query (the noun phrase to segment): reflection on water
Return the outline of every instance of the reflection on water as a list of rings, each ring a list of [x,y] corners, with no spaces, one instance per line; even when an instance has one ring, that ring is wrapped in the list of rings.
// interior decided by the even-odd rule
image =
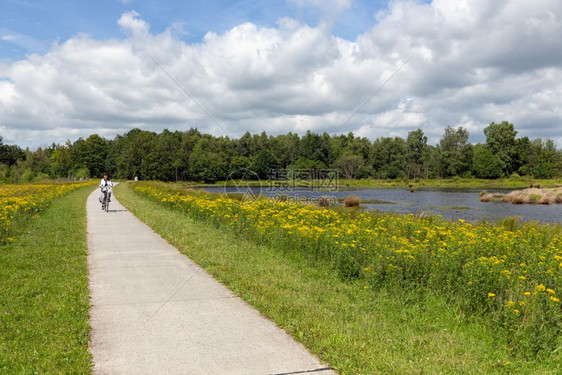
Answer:
[[[408,189],[392,188],[394,189],[373,188],[348,191],[317,192],[307,190],[283,192],[284,194],[297,197],[308,198],[323,196],[332,196],[338,198],[344,198],[351,194],[358,196],[365,202],[386,202],[384,203],[362,203],[361,205],[369,210],[407,214],[411,213],[416,214],[423,213],[439,215],[446,219],[462,219],[473,222],[484,221],[495,221],[502,218],[517,216],[526,221],[538,221],[554,223],[562,223],[562,205],[534,205],[530,204],[516,205],[508,203],[488,203],[480,202],[479,197],[481,189],[439,189],[435,188],[419,189],[412,193]],[[236,192],[236,187],[209,187],[205,190],[222,193],[227,192]],[[268,191],[268,187],[260,188],[253,188],[254,193],[269,196],[276,196],[279,192]],[[496,190],[501,193],[507,190]]]

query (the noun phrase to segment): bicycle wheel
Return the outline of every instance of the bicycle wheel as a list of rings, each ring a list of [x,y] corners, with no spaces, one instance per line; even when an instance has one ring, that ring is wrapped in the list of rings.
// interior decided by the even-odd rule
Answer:
[[[104,199],[105,203],[105,210],[107,214],[109,210],[109,194],[106,194]]]

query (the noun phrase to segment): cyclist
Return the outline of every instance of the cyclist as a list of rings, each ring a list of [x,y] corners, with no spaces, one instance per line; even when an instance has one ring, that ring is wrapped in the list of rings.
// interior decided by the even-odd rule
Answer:
[[[112,188],[113,184],[110,179],[108,173],[104,173],[103,177],[100,182],[99,186],[101,189],[102,195],[101,193],[100,200],[101,204],[102,202],[102,210],[105,210],[105,201],[104,199],[106,194],[108,194],[108,202],[110,202]]]

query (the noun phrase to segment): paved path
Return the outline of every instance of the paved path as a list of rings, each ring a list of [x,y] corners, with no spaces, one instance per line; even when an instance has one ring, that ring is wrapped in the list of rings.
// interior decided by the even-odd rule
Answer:
[[[322,375],[334,374],[288,335],[240,299],[128,212],[113,198],[109,213],[103,212],[97,198],[100,193],[96,190],[87,201],[90,286],[92,307],[90,312],[92,329],[90,347],[94,363],[94,374],[292,374],[310,373]]]

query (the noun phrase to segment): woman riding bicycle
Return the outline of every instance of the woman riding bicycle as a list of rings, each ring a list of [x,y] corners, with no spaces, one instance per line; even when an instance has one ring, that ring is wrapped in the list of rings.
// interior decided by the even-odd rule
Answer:
[[[99,186],[101,189],[102,194],[100,197],[100,201],[102,204],[102,210],[105,210],[105,196],[107,195],[108,202],[110,202],[111,195],[113,184],[110,179],[108,173],[104,173],[102,180],[100,182]]]

